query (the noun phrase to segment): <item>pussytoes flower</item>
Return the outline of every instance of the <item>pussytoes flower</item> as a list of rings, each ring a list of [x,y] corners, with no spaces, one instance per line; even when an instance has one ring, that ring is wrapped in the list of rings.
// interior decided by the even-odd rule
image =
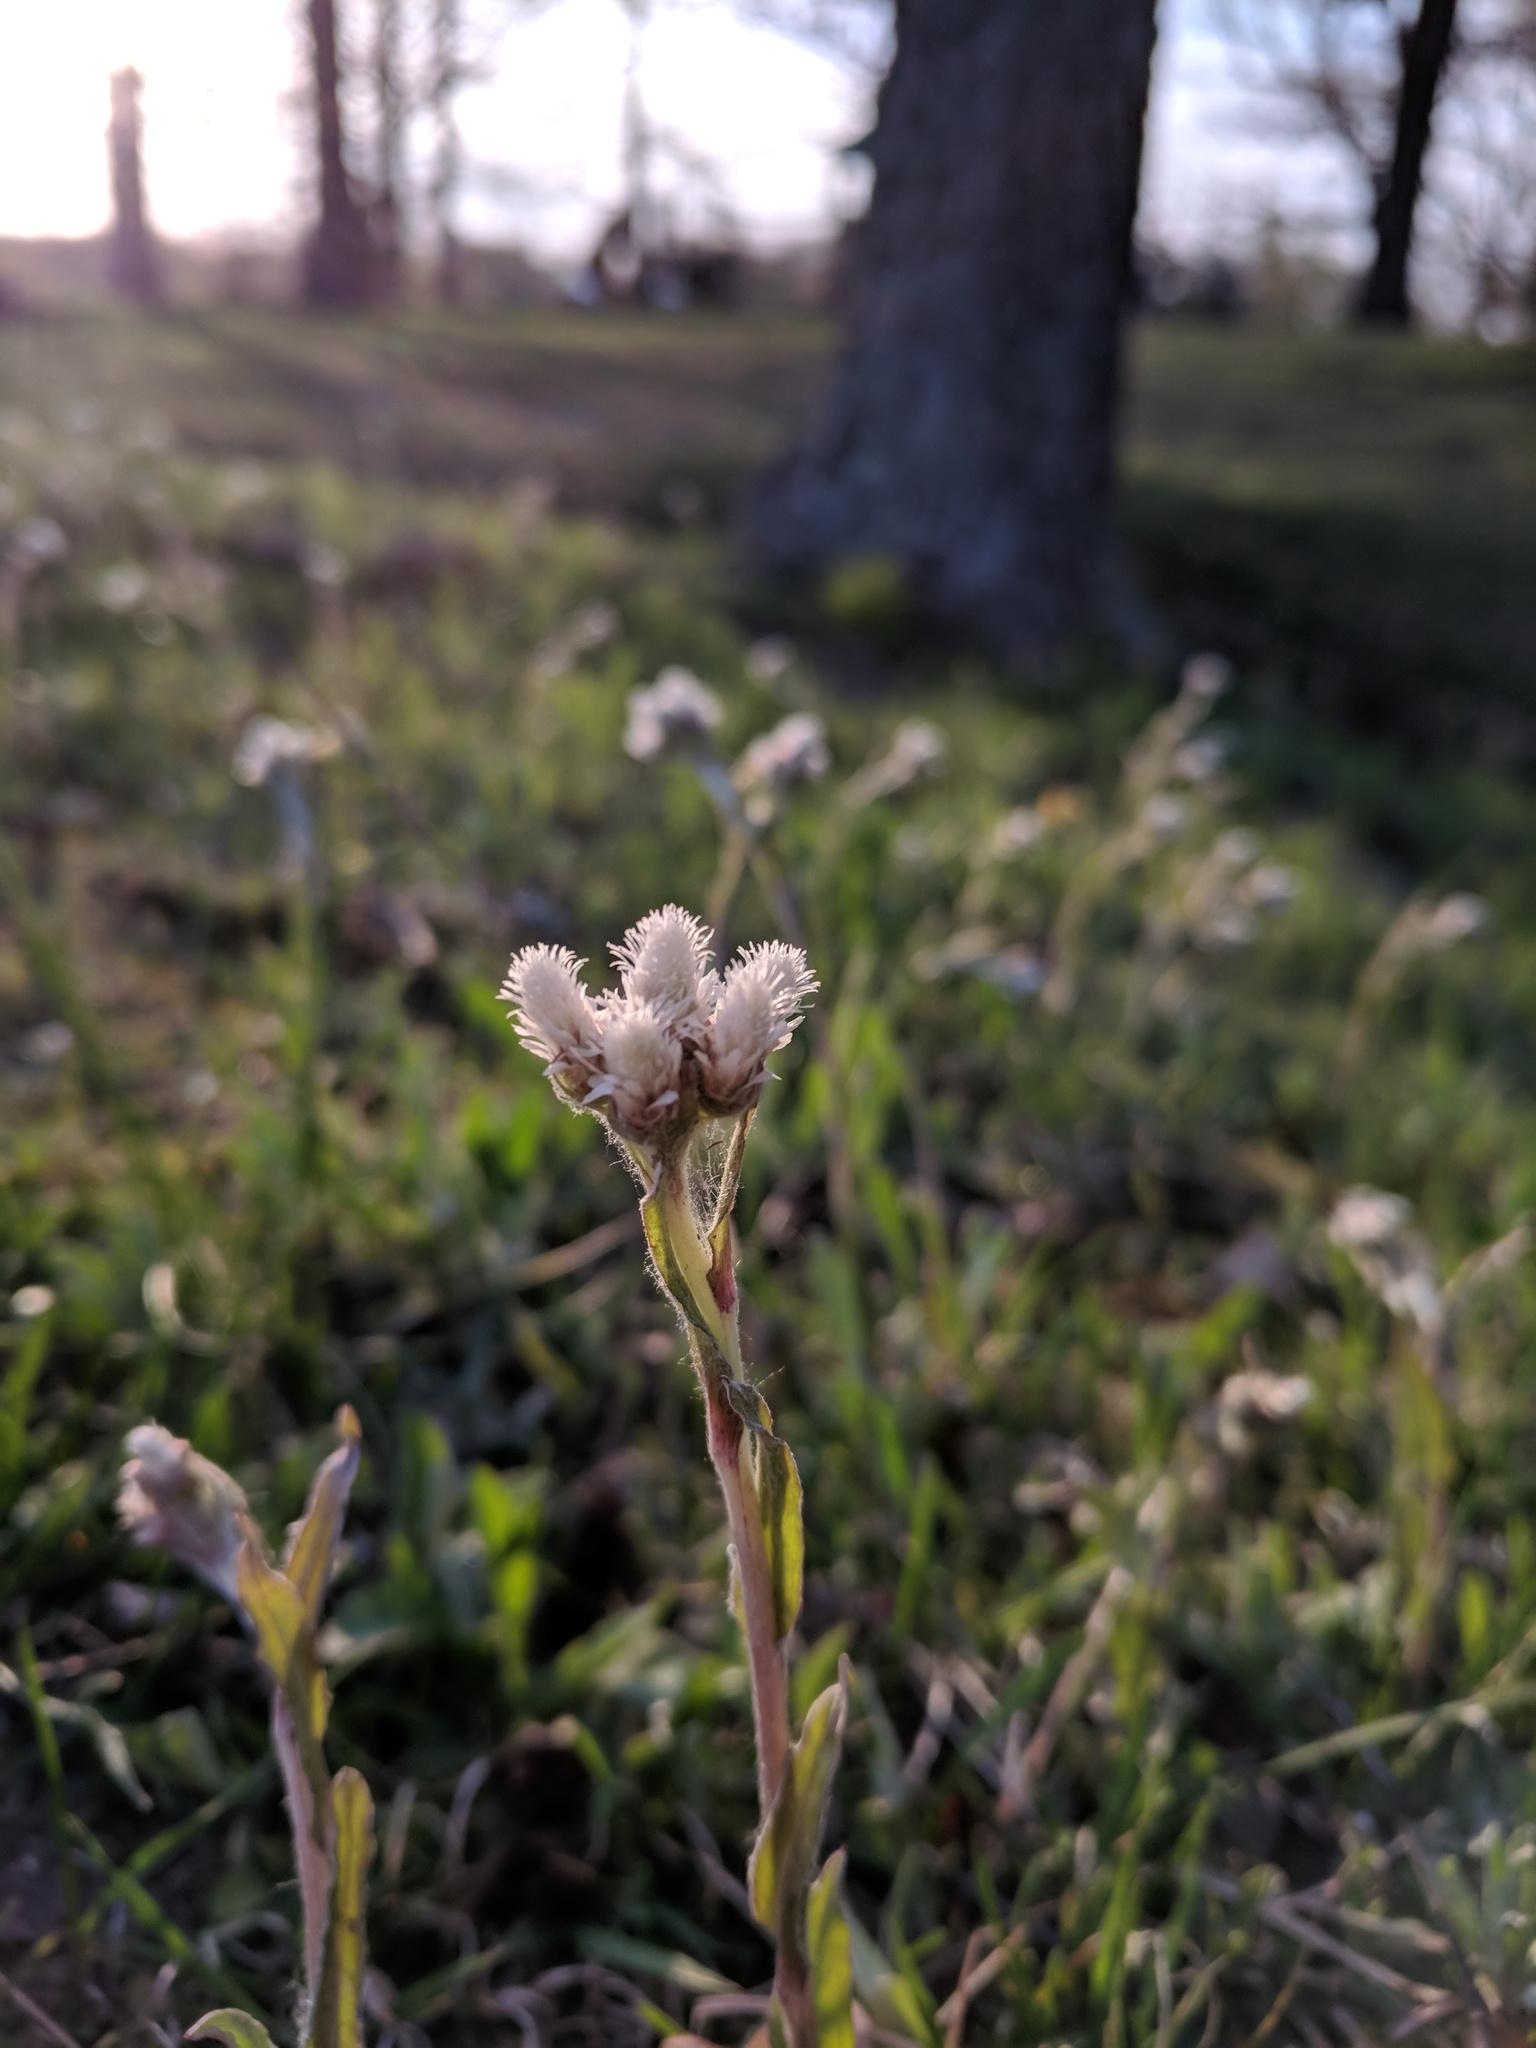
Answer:
[[[798,784],[823,778],[832,763],[823,720],[811,713],[794,713],[748,744],[734,767],[733,780],[744,798],[748,819],[755,824],[767,824],[785,793]]]
[[[247,1532],[249,1508],[243,1492],[226,1473],[157,1423],[135,1427],[125,1440],[128,1457],[122,1472],[117,1504],[119,1519],[134,1542],[163,1548],[200,1575],[226,1598],[236,1598],[236,1562]]]
[[[601,1073],[587,1096],[588,1102],[607,1101],[616,1127],[630,1137],[645,1138],[669,1120],[669,1114],[679,1103],[683,1043],[654,1005],[622,995],[605,1006],[601,1013]]]
[[[676,665],[665,668],[652,684],[633,690],[628,699],[624,749],[636,761],[657,760],[674,740],[708,738],[722,722],[723,708],[718,696],[691,671]]]
[[[654,1161],[683,1141],[701,1116],[736,1115],[751,1107],[768,1076],[767,1059],[790,1038],[817,984],[801,949],[777,942],[750,947],[738,955],[722,980],[712,966],[713,934],[693,915],[671,904],[640,919],[611,950],[620,975],[620,988],[592,998],[579,978],[582,964],[568,950],[538,945],[515,955],[501,991],[521,1041],[544,1062],[551,1079],[573,1107],[590,1109]]]
[[[701,1094],[709,1104],[723,1111],[744,1106],[766,1081],[768,1057],[787,1043],[818,984],[801,950],[778,941],[745,949],[726,973],[700,1058]]]
[[[596,1070],[599,1038],[599,1018],[580,980],[581,961],[567,949],[538,944],[514,956],[500,992],[501,999],[512,1007],[512,1024],[523,1044],[546,1063],[546,1070],[558,1086],[579,1098],[589,1089]]]
[[[620,973],[623,996],[635,1002],[651,1006],[678,1037],[696,1037],[706,1024],[713,1007],[718,981],[712,965],[713,935],[700,919],[674,904],[646,914],[610,951]]]

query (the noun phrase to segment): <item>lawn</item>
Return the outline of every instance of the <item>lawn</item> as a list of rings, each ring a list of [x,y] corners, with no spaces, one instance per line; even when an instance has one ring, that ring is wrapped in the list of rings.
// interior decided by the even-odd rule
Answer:
[[[333,1761],[362,1770],[378,1804],[370,2039],[407,2048],[541,2036],[639,2044],[673,2028],[734,2044],[772,1965],[741,1890],[753,1814],[751,1730],[716,1497],[681,1339],[646,1275],[629,1180],[513,1042],[495,992],[513,946],[548,939],[591,959],[655,903],[711,908],[730,944],[799,932],[823,984],[752,1137],[740,1216],[746,1347],[804,1476],[808,1568],[793,1687],[801,1709],[849,1656],[852,1712],[828,1832],[911,2039],[1062,2046],[1523,2041],[1536,1884],[1536,1293],[1524,1220],[1536,1204],[1536,854],[1524,781],[1536,704],[1536,363],[1529,354],[1159,328],[1137,339],[1126,462],[1125,537],[1156,623],[1142,664],[1090,649],[1048,687],[934,642],[880,563],[791,600],[751,582],[729,541],[734,496],[811,403],[826,338],[816,327],[524,316],[331,327],[225,314],[0,328],[0,1717],[0,2039],[47,2039],[16,1992],[84,2048],[169,2041],[207,2007],[243,2002],[287,2041],[297,1912],[259,1674],[229,1608],[116,1526],[123,1435],[152,1415],[237,1474],[271,1537],[296,1515],[345,1401],[366,1447],[325,1632]],[[625,753],[627,698],[670,663],[694,669],[722,698],[721,760],[793,712],[825,720],[830,770],[784,794],[743,854],[694,760]],[[1175,699],[1180,649],[1230,654],[1230,685],[1207,663]],[[274,717],[308,758],[273,768]]]

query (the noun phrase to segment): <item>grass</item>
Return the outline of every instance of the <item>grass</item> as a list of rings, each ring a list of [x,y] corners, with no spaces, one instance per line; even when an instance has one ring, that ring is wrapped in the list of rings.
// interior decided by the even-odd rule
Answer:
[[[1167,619],[1237,655],[1226,764],[1140,852],[1125,758],[1167,685],[1087,656],[1064,695],[907,640],[898,618],[806,610],[781,673],[753,644],[778,619],[733,573],[718,516],[814,388],[817,332],[541,318],[357,329],[217,315],[155,325],[72,322],[0,333],[6,528],[45,515],[65,540],[17,594],[0,766],[0,1599],[7,1625],[0,1972],[83,2046],[171,2037],[227,1985],[280,2021],[297,1925],[257,1675],[227,1617],[116,1533],[110,1505],[122,1433],[151,1413],[237,1472],[274,1536],[298,1510],[342,1399],[357,1407],[368,1448],[330,1614],[334,1762],[363,1769],[378,1801],[375,2032],[457,2046],[535,2022],[640,2042],[667,2016],[723,2043],[744,2032],[728,2001],[770,1969],[738,1891],[753,1796],[747,1705],[696,1401],[674,1326],[645,1283],[625,1180],[514,1047],[492,995],[512,945],[550,936],[588,953],[658,900],[707,901],[718,855],[712,807],[687,767],[623,755],[627,690],[681,660],[721,689],[731,751],[791,708],[826,717],[834,775],[794,798],[774,837],[826,995],[754,1135],[741,1211],[748,1346],[806,1475],[808,1567],[797,1712],[851,1655],[856,1681],[832,1837],[850,1845],[850,1892],[935,2037],[1026,2044],[1272,2042],[1517,2041],[1533,1924],[1536,1286],[1513,1232],[1536,1201],[1536,868],[1519,771],[1531,701],[1530,357],[1164,330],[1142,337],[1128,456],[1127,533]],[[1386,1304],[1326,1231],[1337,1196],[1363,1181],[1412,1204],[1405,1269],[1460,1283],[1442,1343]],[[337,735],[306,777],[315,862],[296,872],[272,790],[236,784],[230,760],[259,712]],[[1409,896],[1474,888],[1492,909],[1486,930],[1415,959],[1360,1013],[1361,975]],[[943,770],[860,809],[838,791],[910,715],[944,729]],[[1294,899],[1239,931],[1216,845],[1241,827],[1295,877]],[[729,918],[733,941],[772,934],[775,908],[749,881]],[[1032,992],[1071,941],[1075,1001],[1057,1010]]]

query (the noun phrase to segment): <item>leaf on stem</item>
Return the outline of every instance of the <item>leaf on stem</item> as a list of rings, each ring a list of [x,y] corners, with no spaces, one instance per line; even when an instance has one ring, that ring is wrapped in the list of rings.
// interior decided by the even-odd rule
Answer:
[[[282,1571],[299,1593],[312,1628],[318,1626],[334,1562],[349,1494],[357,1472],[361,1453],[361,1428],[354,1410],[345,1404],[338,1411],[334,1422],[341,1442],[321,1466],[314,1479],[303,1516],[291,1526],[282,1561]]]
[[[361,1992],[365,1961],[366,1878],[373,1851],[373,1805],[366,1783],[360,1773],[349,1767],[338,1771],[331,1790],[335,1873],[326,1932],[324,1963],[306,2048],[361,2048]]]
[[[834,1777],[840,1757],[848,1706],[848,1667],[845,1661],[837,1683],[822,1693],[806,1715],[799,1740],[792,1748],[780,1787],[754,1849],[747,1876],[754,1915],[790,1954],[803,1955],[806,1936],[806,1908]]]
[[[203,2016],[186,2033],[187,2042],[221,2042],[228,2048],[275,2048],[270,2035],[261,2023],[247,2014],[238,2010],[227,2008],[213,2011]]]
[[[819,2048],[854,2048],[852,1936],[843,1911],[841,1893],[847,1851],[839,1848],[827,1861],[809,1891],[806,1920],[806,1943]]]

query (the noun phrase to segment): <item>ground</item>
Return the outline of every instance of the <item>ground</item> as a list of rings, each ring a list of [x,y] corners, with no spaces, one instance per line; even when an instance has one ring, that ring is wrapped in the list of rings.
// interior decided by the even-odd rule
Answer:
[[[111,1504],[124,1431],[153,1414],[236,1472],[272,1533],[295,1514],[343,1399],[360,1412],[367,1452],[330,1613],[334,1759],[364,1770],[383,1816],[371,1907],[376,2035],[404,2043],[503,2039],[524,2014],[623,2042],[678,2024],[729,2043],[769,1964],[739,1892],[752,1808],[750,1742],[718,1513],[680,1344],[644,1273],[627,1178],[512,1043],[494,993],[512,945],[550,937],[592,959],[654,902],[714,906],[732,943],[801,927],[824,991],[753,1136],[740,1250],[749,1350],[805,1478],[810,1573],[795,1688],[802,1706],[848,1652],[856,1690],[830,1833],[849,1847],[850,1902],[899,1972],[915,2037],[1031,2044],[1517,2042],[1535,1925],[1536,1489],[1531,1403],[1536,1301],[1522,1219],[1535,1201],[1536,860],[1524,786],[1536,713],[1536,360],[1520,352],[1159,327],[1137,337],[1122,524],[1149,631],[1140,657],[1092,648],[1046,685],[938,640],[879,561],[792,596],[756,585],[730,541],[735,496],[811,403],[827,337],[815,324],[515,317],[329,326],[211,313],[148,323],[80,319],[0,329],[0,659],[8,668],[0,769],[0,1544],[7,1829],[0,1859],[2,2029],[46,2039],[6,1983],[80,2043],[151,2043],[232,1998],[286,2027],[294,1908],[259,1681],[227,1607],[117,1532]],[[792,710],[826,719],[831,773],[788,794],[744,869],[694,764],[625,755],[625,697],[669,662],[693,667],[724,699],[723,758]],[[250,752],[261,715],[304,728],[316,759],[260,779]],[[905,776],[892,738],[913,719],[937,726],[944,754]],[[1181,652],[1231,656],[1230,689],[1205,666],[1168,720]]]

